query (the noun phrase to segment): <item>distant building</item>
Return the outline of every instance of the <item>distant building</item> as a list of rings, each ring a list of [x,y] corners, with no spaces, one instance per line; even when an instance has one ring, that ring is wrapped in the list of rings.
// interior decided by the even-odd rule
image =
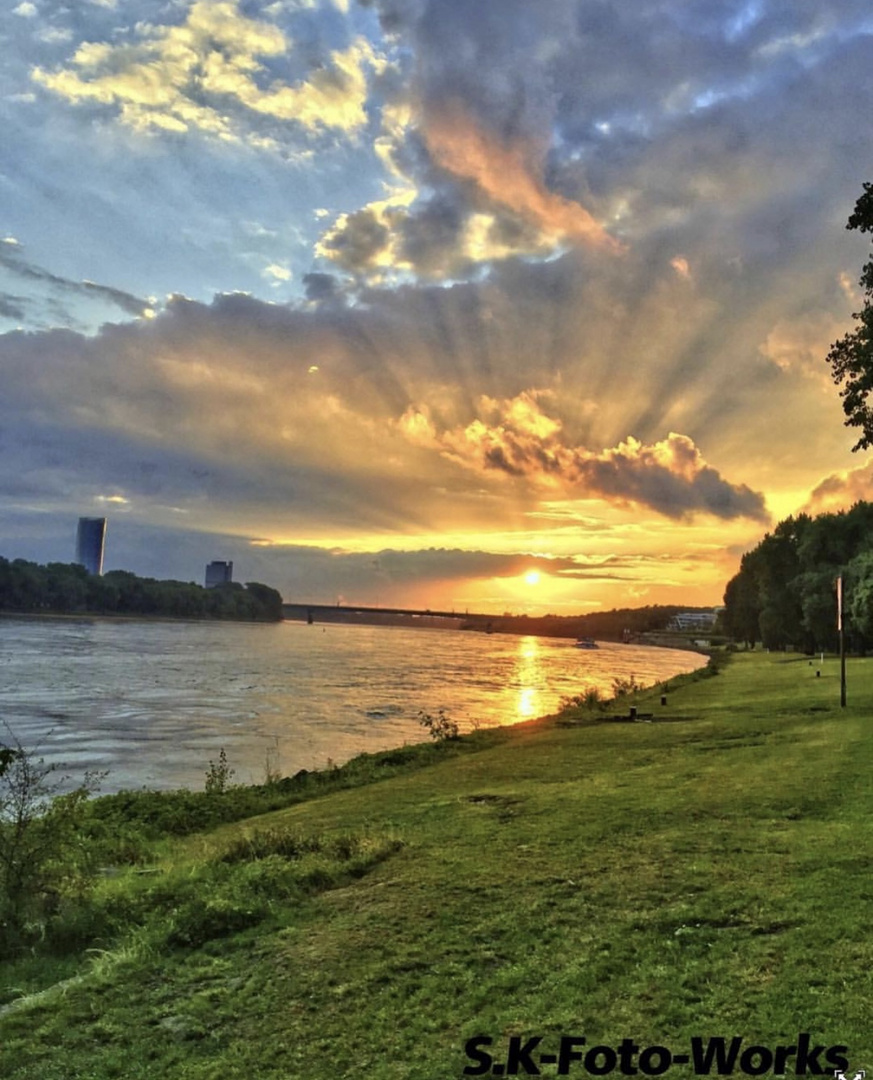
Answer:
[[[79,518],[78,522],[76,552],[76,562],[84,566],[91,575],[101,575],[103,571],[104,548],[107,522],[105,518]]]
[[[213,561],[206,565],[205,578],[205,588],[213,588],[219,585],[232,582],[233,561]]]
[[[704,630],[710,630],[714,627],[717,617],[717,611],[710,611],[677,613],[670,621],[667,629],[683,632],[694,632]]]

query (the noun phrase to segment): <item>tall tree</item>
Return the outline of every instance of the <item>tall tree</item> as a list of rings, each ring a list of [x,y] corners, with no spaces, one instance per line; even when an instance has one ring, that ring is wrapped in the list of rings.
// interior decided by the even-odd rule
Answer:
[[[855,329],[833,344],[827,357],[835,383],[842,386],[841,393],[847,426],[861,428],[861,437],[852,449],[856,451],[873,446],[873,405],[869,401],[873,385],[873,257],[863,267],[860,284],[864,292],[864,308],[852,316],[859,321]],[[857,201],[854,212],[848,219],[847,229],[873,233],[873,183],[863,183],[864,193]]]

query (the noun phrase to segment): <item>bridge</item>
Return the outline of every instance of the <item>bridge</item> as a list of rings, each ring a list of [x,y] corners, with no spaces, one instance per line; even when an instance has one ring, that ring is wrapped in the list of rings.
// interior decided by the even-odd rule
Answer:
[[[346,623],[380,625],[398,625],[455,629],[476,629],[488,632],[494,619],[494,615],[449,611],[441,611],[356,605],[324,604],[290,602],[283,604],[284,619],[316,623]]]

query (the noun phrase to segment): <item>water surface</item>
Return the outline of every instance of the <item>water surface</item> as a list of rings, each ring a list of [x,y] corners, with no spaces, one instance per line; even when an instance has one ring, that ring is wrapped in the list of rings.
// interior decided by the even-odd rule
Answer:
[[[443,709],[465,732],[476,726],[511,724],[555,711],[562,697],[595,686],[608,696],[613,678],[630,676],[647,685],[702,665],[703,656],[671,650],[604,643],[597,650],[576,650],[571,640],[441,630],[343,625],[263,624],[76,619],[0,618],[0,717],[22,742],[79,779],[85,770],[109,770],[100,789],[202,787],[208,765],[224,747],[237,782],[262,782],[267,765],[285,774],[342,763],[356,754],[428,739],[417,717]]]

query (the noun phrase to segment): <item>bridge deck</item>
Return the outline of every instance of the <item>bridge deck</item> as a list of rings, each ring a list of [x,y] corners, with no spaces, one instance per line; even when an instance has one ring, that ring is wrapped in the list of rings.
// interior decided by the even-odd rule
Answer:
[[[369,616],[417,618],[449,619],[461,622],[490,622],[495,616],[477,613],[383,607],[360,605],[333,605],[298,603],[283,604],[285,618],[309,621],[337,621],[345,617],[365,617]]]

